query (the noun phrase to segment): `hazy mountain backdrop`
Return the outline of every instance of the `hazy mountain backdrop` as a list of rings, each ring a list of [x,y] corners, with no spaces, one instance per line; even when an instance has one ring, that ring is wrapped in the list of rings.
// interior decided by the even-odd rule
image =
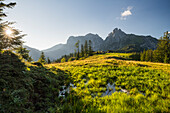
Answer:
[[[44,52],[46,57],[48,57],[52,60],[56,60],[56,59],[61,57],[61,56],[69,54],[75,52],[75,44],[79,39],[80,43],[80,46],[85,43],[85,40],[91,40],[92,42],[92,46],[94,51],[103,51],[112,50],[122,52],[136,52],[140,51],[144,49],[156,49],[156,46],[158,41],[157,39],[152,37],[153,36],[141,36],[133,34],[127,34],[120,29],[116,28],[112,31],[114,32],[109,33],[105,40],[102,39],[99,35],[90,33],[84,36],[76,36],[78,37],[70,36],[68,39],[66,44],[58,44],[48,49],[40,51],[36,49],[26,46],[24,47],[27,48],[29,51],[30,49],[30,56],[36,61],[38,60],[42,51]]]

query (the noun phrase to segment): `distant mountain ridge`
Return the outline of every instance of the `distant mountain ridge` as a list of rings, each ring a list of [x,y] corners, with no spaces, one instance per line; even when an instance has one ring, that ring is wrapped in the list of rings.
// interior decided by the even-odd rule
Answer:
[[[37,49],[29,47],[29,46],[24,45],[23,47],[26,48],[28,48],[26,49],[30,51],[29,54],[35,62],[36,61],[39,59],[39,58],[41,54],[41,51]]]
[[[120,29],[116,28],[106,37],[106,38],[102,46],[101,50],[105,51],[110,50],[121,50],[125,47],[127,46],[131,46],[133,45],[141,49],[142,50],[145,49],[156,49],[156,46],[158,41],[157,39],[150,36],[141,36],[133,34],[127,34]],[[140,50],[136,50],[136,51],[140,51]]]
[[[62,57],[60,56],[71,54],[69,53],[74,53],[76,48],[75,49],[75,44],[79,39],[80,43],[80,48],[82,43],[84,46],[84,44],[87,39],[87,41],[91,40],[92,42],[92,47],[94,51],[103,51],[112,50],[120,52],[126,51],[127,52],[131,52],[136,51],[136,52],[140,51],[144,49],[156,49],[156,48],[158,41],[157,39],[150,36],[141,36],[133,34],[127,34],[120,29],[116,28],[105,38],[107,39],[103,40],[98,34],[94,34],[90,33],[84,36],[70,36],[68,39],[66,44],[58,44],[48,49],[40,51],[36,49],[25,46],[29,51],[30,49],[30,54],[35,61],[37,61],[42,51],[44,52],[46,57],[48,57],[52,60],[57,60],[55,59]]]
[[[103,44],[103,40],[99,35],[90,33],[84,36],[78,36],[76,37],[72,36],[71,35],[67,41],[67,45],[72,46],[74,46],[77,41],[79,40],[80,42],[80,47],[81,45],[82,43],[84,46],[86,39],[87,41],[91,40],[92,42],[92,46],[94,51],[96,51],[100,49],[101,47],[102,42]]]
[[[65,44],[58,44],[48,49],[42,50],[44,52],[54,51],[54,50],[62,48]]]

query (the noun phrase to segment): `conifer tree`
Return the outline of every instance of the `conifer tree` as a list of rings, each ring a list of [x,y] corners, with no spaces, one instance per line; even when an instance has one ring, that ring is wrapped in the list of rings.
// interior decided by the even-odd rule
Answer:
[[[86,57],[88,56],[88,44],[86,39],[84,47],[85,58]]]
[[[145,57],[144,61],[149,61],[149,50],[146,50],[145,53]]]
[[[149,50],[149,61],[151,61],[152,63],[153,59],[153,50]]]
[[[159,62],[160,61],[160,57],[159,52],[158,50],[154,50],[153,53],[153,62]]]
[[[145,57],[144,61],[153,61],[153,51],[152,50],[148,50],[146,51],[145,52]]]
[[[77,49],[76,59],[79,59],[80,58],[79,53],[80,55],[79,50],[79,45],[80,41],[78,40],[75,45],[75,46]]]
[[[170,38],[168,32],[169,31],[165,32],[163,37],[161,37],[158,43],[157,52],[159,53],[157,53],[159,56],[159,62],[164,62],[166,58],[166,60],[169,64],[170,60],[169,57],[170,59]]]
[[[141,61],[145,61],[145,54],[146,56],[145,48],[143,52],[141,52],[140,59]]]
[[[45,52],[42,52],[40,57],[38,61],[43,64],[47,63],[46,62],[46,59],[44,53]]]
[[[77,55],[76,49],[75,48],[74,57],[78,56]]]
[[[50,57],[47,58],[47,63],[50,64],[51,62],[52,61],[48,58]]]
[[[88,52],[89,50],[89,55],[90,57],[93,53],[92,46],[92,42],[93,41],[89,40],[89,47]]]
[[[20,47],[16,49],[16,53],[18,53],[21,57],[29,62],[31,62],[33,60],[29,55],[29,50],[27,50],[27,49],[22,47],[21,45]]]
[[[164,63],[169,63],[169,59],[167,54],[165,54]]]
[[[82,43],[81,46],[81,57],[84,57],[84,47]]]
[[[1,1],[5,1],[4,0],[0,0],[0,52],[3,49],[14,49],[21,45],[23,42],[24,41],[21,41],[22,37],[26,35],[20,35],[20,31],[10,26],[13,24],[15,23],[13,22],[2,22],[3,18],[2,20],[3,17],[7,17],[6,13],[4,13],[4,9],[8,8],[12,8],[17,4],[15,3],[5,3]]]

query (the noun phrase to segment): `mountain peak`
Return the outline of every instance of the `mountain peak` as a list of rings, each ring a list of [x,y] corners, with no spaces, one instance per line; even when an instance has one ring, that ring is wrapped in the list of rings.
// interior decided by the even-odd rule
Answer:
[[[118,51],[122,52],[127,50],[129,52],[134,51],[132,52],[140,51],[144,49],[155,49],[158,41],[154,38],[150,36],[142,36],[131,34],[127,34],[120,29],[116,28],[105,38],[107,39],[103,40],[99,35],[91,33],[89,33],[83,36],[70,36],[68,39],[66,44],[59,44],[50,48],[46,50],[44,50],[45,55],[51,59],[52,60],[54,60],[61,57],[61,56],[71,54],[69,53],[74,53],[76,48],[75,45],[75,44],[78,40],[80,41],[79,45],[84,45],[86,40],[88,41],[91,40],[92,42],[92,47],[94,51],[104,51],[111,50]],[[36,62],[39,58],[39,55],[40,57],[42,51],[39,51],[32,48],[28,48],[28,50],[31,50],[29,54]]]
[[[113,33],[121,33],[125,34],[126,33],[121,30],[122,29],[115,28],[113,31]]]
[[[120,29],[116,28],[108,35],[114,37],[120,36],[118,37],[123,37],[127,34]]]
[[[87,34],[86,35],[86,36],[90,35],[94,35],[96,34],[89,33]]]
[[[112,31],[115,32],[119,31],[119,29],[117,28],[116,28]],[[120,29],[120,30],[121,30],[122,29]]]
[[[86,37],[92,37],[96,36],[99,37],[99,35],[97,34],[89,33],[84,36]]]

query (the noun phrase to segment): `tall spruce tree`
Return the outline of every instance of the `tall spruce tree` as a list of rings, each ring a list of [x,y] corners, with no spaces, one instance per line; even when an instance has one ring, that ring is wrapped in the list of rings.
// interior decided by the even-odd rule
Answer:
[[[165,54],[164,63],[169,63],[169,59],[167,54]]]
[[[140,59],[141,61],[145,61],[145,59],[146,53],[145,48],[143,52],[141,52]]]
[[[159,56],[159,62],[163,62],[166,61],[166,63],[170,63],[170,58],[169,60],[170,56],[170,37],[168,33],[168,32],[169,31],[165,32],[163,37],[161,37],[158,43],[157,52],[159,53],[157,53]]]
[[[146,51],[145,52],[145,56],[144,59],[145,57],[144,61],[153,61],[153,51],[152,50],[148,50]]]
[[[14,49],[21,45],[24,42],[20,40],[22,39],[22,37],[26,35],[20,35],[20,31],[10,26],[15,23],[11,22],[7,22],[9,21],[3,22],[3,18],[8,16],[6,14],[4,11],[4,9],[8,8],[12,8],[17,4],[15,3],[11,3],[13,2],[7,3],[2,2],[5,0],[0,0],[0,52],[3,49]]]
[[[46,59],[44,53],[45,52],[42,52],[40,57],[38,61],[43,64],[47,63],[46,62]]]
[[[85,58],[86,57],[88,56],[88,43],[86,39],[84,47]]]
[[[51,62],[52,61],[48,58],[50,57],[47,58],[47,63],[50,64]]]
[[[158,50],[154,50],[153,53],[153,62],[160,62],[160,58],[159,51]]]
[[[27,49],[22,47],[21,45],[20,47],[16,49],[16,53],[18,53],[21,57],[29,62],[31,62],[33,60],[29,55],[29,50],[27,50]]]
[[[151,61],[152,63],[153,59],[153,50],[149,50],[149,61]]]
[[[92,42],[93,41],[89,40],[89,47],[88,52],[89,50],[89,56],[92,56],[93,52],[92,47]]]
[[[75,46],[77,49],[76,59],[79,59],[80,58],[79,53],[80,55],[79,50],[79,45],[80,41],[78,40],[75,45]]]
[[[84,57],[84,47],[82,43],[81,46],[81,57]]]
[[[146,50],[145,53],[145,57],[144,61],[149,61],[149,50]]]

